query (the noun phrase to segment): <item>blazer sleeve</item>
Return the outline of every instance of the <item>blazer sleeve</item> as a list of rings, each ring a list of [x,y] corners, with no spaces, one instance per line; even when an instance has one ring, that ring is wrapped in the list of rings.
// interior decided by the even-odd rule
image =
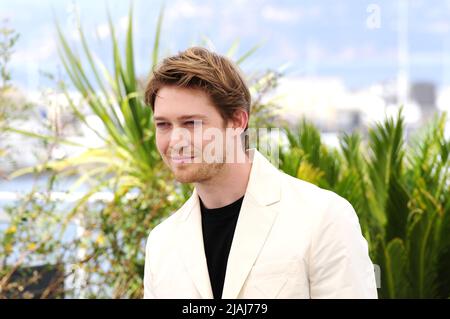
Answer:
[[[355,298],[362,299],[377,298],[377,292],[374,267],[368,253],[368,244],[361,232],[361,228],[355,211],[350,203],[342,197],[336,196],[324,212],[315,228],[310,247],[309,276],[310,282],[310,298],[329,298],[333,299],[344,298]]]
[[[152,235],[153,231],[152,231],[149,236],[147,240],[145,254],[144,278],[143,283],[144,281],[144,299],[156,299],[153,288],[153,278],[152,274],[150,258],[152,257]]]

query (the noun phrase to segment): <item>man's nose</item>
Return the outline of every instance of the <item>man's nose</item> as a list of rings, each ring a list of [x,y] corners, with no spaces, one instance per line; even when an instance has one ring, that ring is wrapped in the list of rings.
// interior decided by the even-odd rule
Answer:
[[[171,148],[175,149],[179,149],[185,147],[190,146],[191,138],[189,130],[179,127],[177,127],[172,130],[170,138],[170,144]]]

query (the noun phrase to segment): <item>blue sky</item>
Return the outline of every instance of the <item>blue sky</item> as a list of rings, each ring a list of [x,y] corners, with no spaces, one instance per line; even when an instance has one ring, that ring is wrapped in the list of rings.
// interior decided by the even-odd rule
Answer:
[[[398,34],[399,0],[368,1],[360,0],[318,0],[312,1],[236,0],[200,1],[194,0],[165,0],[165,15],[162,40],[163,53],[174,53],[200,41],[205,35],[217,51],[224,53],[236,39],[240,40],[240,54],[258,43],[264,44],[252,58],[242,67],[246,70],[261,70],[278,67],[289,62],[291,76],[312,76],[339,77],[351,88],[358,88],[382,81],[393,80],[398,70]],[[73,36],[75,11],[80,14],[83,26],[93,47],[101,58],[107,61],[110,57],[109,44],[106,29],[106,5],[110,8],[113,19],[119,29],[125,24],[130,1],[118,0],[78,0],[51,0],[43,1],[21,0],[12,1],[0,0],[0,20],[9,19],[8,25],[16,29],[21,35],[12,63],[13,78],[20,85],[27,88],[36,88],[45,84],[38,70],[64,74],[57,55],[54,27],[53,10],[66,34],[70,35],[73,44],[77,44],[77,38]],[[410,55],[409,73],[412,80],[432,81],[441,86],[450,84],[450,21],[450,0],[410,0],[408,7],[408,44]],[[134,0],[136,56],[138,64],[138,73],[144,76],[148,73],[156,19],[163,1]],[[367,10],[372,3],[379,9],[380,28],[369,28],[366,21],[371,13]]]

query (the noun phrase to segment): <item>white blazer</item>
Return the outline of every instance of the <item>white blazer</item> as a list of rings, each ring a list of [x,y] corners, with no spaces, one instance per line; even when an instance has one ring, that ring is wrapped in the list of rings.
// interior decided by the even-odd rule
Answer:
[[[222,299],[249,298],[377,298],[374,268],[368,254],[368,245],[362,234],[356,213],[349,202],[336,194],[281,172],[256,150],[252,150],[254,156],[248,185],[238,219],[228,260]],[[213,298],[204,249],[199,200],[195,189],[193,194],[180,209],[152,230],[147,241],[144,282],[144,298],[180,298],[184,299]]]

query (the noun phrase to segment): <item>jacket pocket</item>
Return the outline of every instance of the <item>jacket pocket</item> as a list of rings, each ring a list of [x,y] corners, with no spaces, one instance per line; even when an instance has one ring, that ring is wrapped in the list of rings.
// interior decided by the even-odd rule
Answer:
[[[294,273],[296,271],[295,267],[299,263],[296,261],[277,261],[273,262],[255,263],[250,272],[250,276],[254,277],[258,279],[269,278],[286,275]]]
[[[254,265],[247,279],[246,288],[246,298],[307,298],[309,294],[309,290],[306,275],[303,269],[302,263],[296,260],[294,261],[290,260],[288,261],[282,261],[258,263]]]

